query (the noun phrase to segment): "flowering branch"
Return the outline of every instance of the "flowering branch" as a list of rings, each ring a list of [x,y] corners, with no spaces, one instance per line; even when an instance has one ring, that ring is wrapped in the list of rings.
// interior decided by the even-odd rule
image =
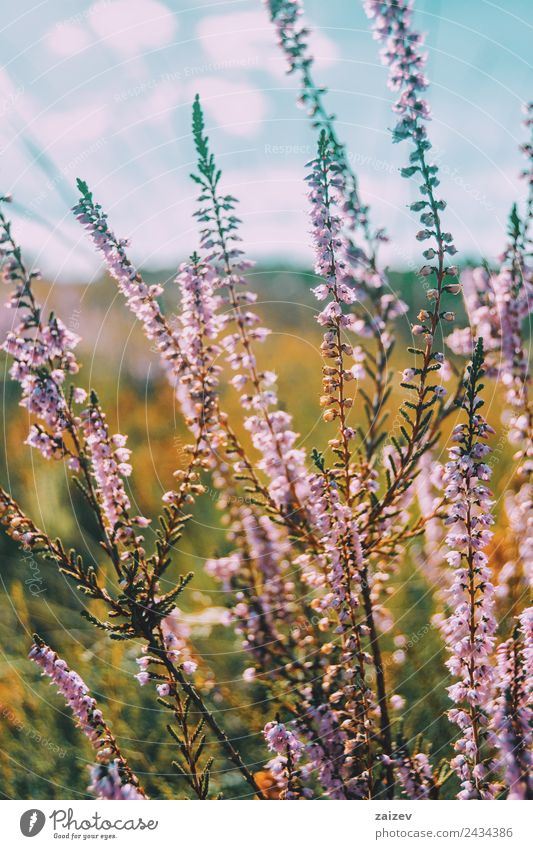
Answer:
[[[412,4],[407,0],[397,0],[385,4],[375,0],[364,0],[366,15],[371,19],[374,37],[386,46],[381,54],[382,62],[390,68],[389,84],[392,89],[401,93],[393,108],[401,117],[393,131],[393,141],[411,140],[414,149],[410,156],[410,165],[400,173],[407,178],[417,176],[420,181],[420,192],[424,199],[411,204],[411,210],[419,213],[423,229],[416,234],[419,241],[433,240],[434,245],[423,252],[427,260],[437,259],[437,265],[424,265],[419,273],[424,278],[436,277],[434,285],[426,290],[426,295],[433,308],[421,311],[418,317],[420,323],[413,325],[412,331],[415,336],[424,336],[425,349],[409,348],[410,352],[422,358],[422,364],[407,370],[402,386],[415,394],[415,402],[406,402],[400,411],[408,428],[402,427],[403,445],[395,445],[398,455],[397,469],[389,486],[371,516],[372,522],[406,490],[420,456],[434,444],[437,436],[429,430],[436,402],[445,394],[445,388],[428,382],[433,372],[439,371],[443,363],[442,353],[433,351],[433,342],[441,322],[454,321],[454,312],[441,309],[441,300],[444,293],[455,295],[460,292],[460,284],[451,282],[457,274],[457,267],[446,265],[446,256],[457,253],[451,234],[444,230],[441,220],[441,213],[446,207],[445,202],[436,196],[435,190],[439,184],[438,167],[427,162],[427,154],[431,146],[424,123],[429,119],[429,106],[419,95],[428,85],[424,73],[425,57],[420,50],[424,37],[411,29]]]
[[[508,799],[533,799],[532,756],[532,724],[531,695],[533,676],[533,608],[529,607],[523,613],[515,630],[513,637],[499,645],[497,653],[498,663],[495,683],[497,695],[493,709],[491,727],[493,744],[500,750],[500,766],[504,772],[506,785],[509,789]]]
[[[327,109],[324,102],[325,88],[316,84],[313,78],[313,69],[314,59],[309,50],[307,40],[310,30],[299,22],[303,14],[303,3],[299,0],[264,0],[271,19],[276,28],[279,44],[285,56],[290,74],[300,74],[300,104],[307,108],[313,123],[313,127],[325,134],[330,141],[341,172],[345,178],[343,211],[354,231],[361,227],[367,241],[369,252],[367,257],[359,247],[357,253],[358,259],[370,268],[375,267],[375,254],[380,241],[386,240],[383,229],[373,233],[370,226],[368,215],[368,206],[364,205],[361,199],[356,175],[350,165],[344,144],[339,140],[335,128],[335,118]]]
[[[451,506],[446,524],[452,527],[446,541],[450,549],[446,559],[454,569],[454,579],[449,595],[451,615],[441,624],[451,656],[447,666],[460,682],[448,688],[449,696],[459,707],[449,711],[449,718],[461,728],[462,736],[455,744],[457,755],[451,764],[462,780],[461,798],[493,798],[495,789],[487,779],[488,770],[481,751],[487,736],[487,712],[492,696],[493,670],[490,658],[494,645],[496,623],[493,613],[493,588],[487,555],[483,551],[493,534],[489,529],[494,521],[490,513],[490,492],[483,482],[490,478],[491,469],[483,460],[490,450],[484,441],[493,431],[479,412],[484,403],[480,397],[484,372],[483,342],[479,339],[465,379],[465,399],[462,406],[468,421],[455,427],[453,439],[458,445],[450,449],[450,459],[445,471],[446,496]]]
[[[96,750],[98,764],[91,769],[91,784],[89,788],[99,799],[143,800],[147,798],[146,794],[119,748],[116,740],[103,718],[102,712],[98,707],[95,699],[91,697],[87,686],[77,673],[69,669],[66,663],[47,645],[35,634],[34,641],[28,657],[36,663],[58,688],[74,714],[77,724]]]

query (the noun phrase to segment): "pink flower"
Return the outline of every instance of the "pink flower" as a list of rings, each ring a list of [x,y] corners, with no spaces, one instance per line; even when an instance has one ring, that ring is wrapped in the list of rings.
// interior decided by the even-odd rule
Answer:
[[[177,492],[173,491],[168,491],[163,494],[163,495],[161,499],[164,503],[171,504],[175,502],[178,498],[179,497]]]
[[[117,281],[119,289],[124,295],[130,309],[142,324],[147,338],[152,341],[160,356],[162,364],[173,386],[177,383],[182,363],[182,357],[178,335],[172,328],[161,311],[156,299],[162,292],[161,287],[148,285],[130,261],[126,253],[127,240],[118,239],[108,225],[107,218],[100,205],[93,201],[92,195],[84,184],[78,181],[81,196],[79,201],[73,209],[74,215],[87,231],[96,248],[102,255],[110,273]]]
[[[285,725],[279,722],[270,722],[265,725],[263,732],[269,748],[272,751],[285,755],[289,749],[294,760],[299,760],[302,750],[302,745],[292,731],[288,730]]]
[[[464,386],[465,394],[462,405],[468,419],[466,424],[455,428],[455,445],[449,450],[451,460],[446,464],[443,482],[450,507],[446,524],[454,527],[445,540],[452,549],[446,559],[455,570],[448,594],[451,614],[440,624],[451,656],[447,665],[453,675],[460,680],[448,688],[450,699],[459,705],[466,704],[468,711],[450,710],[449,719],[460,724],[462,735],[455,744],[456,751],[462,754],[451,763],[462,779],[460,798],[493,798],[493,788],[479,777],[483,771],[474,769],[481,764],[479,745],[485,735],[486,715],[491,703],[494,677],[491,659],[496,628],[491,573],[483,550],[490,537],[484,527],[491,522],[485,490],[479,483],[490,475],[490,468],[477,460],[481,452],[477,448],[486,437],[489,429],[483,417],[479,414],[477,388],[483,372],[483,346],[481,338],[477,344]]]
[[[97,751],[100,763],[91,769],[91,784],[89,788],[100,799],[146,799],[146,796],[139,786],[139,782],[120,752],[103,719],[101,710],[97,708],[96,701],[89,694],[88,687],[77,673],[69,669],[65,661],[58,657],[49,646],[43,643],[33,643],[28,657],[36,663],[58,688],[75,716],[78,725]]]
[[[142,538],[135,538],[129,513],[131,505],[125,489],[123,478],[131,475],[131,465],[123,461],[131,456],[129,449],[125,448],[126,437],[120,434],[110,436],[105,416],[94,397],[89,407],[81,413],[81,423],[86,445],[90,455],[92,472],[96,483],[97,493],[101,502],[104,515],[110,534],[115,536],[126,546],[138,543]],[[146,526],[150,521],[139,516],[134,519],[136,524]]]
[[[193,256],[189,263],[183,263],[176,278],[181,294],[181,311],[179,322],[181,328],[180,343],[183,353],[183,373],[176,385],[176,393],[189,426],[197,438],[202,437],[200,445],[208,455],[215,446],[219,426],[217,390],[218,384],[218,375],[221,369],[216,360],[222,349],[215,341],[224,327],[224,318],[218,312],[223,298],[217,294],[221,281],[212,265]]]
[[[424,800],[429,798],[431,791],[435,785],[432,768],[427,755],[421,752],[411,756],[406,747],[401,746],[396,753],[392,762],[396,766],[398,778],[403,791],[408,798],[416,800]],[[383,761],[385,762],[387,756],[383,756]]]
[[[106,764],[98,764],[90,768],[90,774],[91,782],[88,788],[98,799],[109,800],[146,800],[146,795],[136,786],[129,782],[124,782],[120,774],[120,761],[116,760]]]
[[[514,638],[509,639],[498,647],[498,663],[496,675],[496,689],[497,695],[491,710],[491,740],[499,751],[498,764],[505,776],[505,781],[509,789],[509,799],[529,799],[533,793],[532,769],[533,765],[532,750],[533,737],[531,727],[533,712],[531,708],[533,661],[533,607],[528,607],[519,618],[520,627]]]

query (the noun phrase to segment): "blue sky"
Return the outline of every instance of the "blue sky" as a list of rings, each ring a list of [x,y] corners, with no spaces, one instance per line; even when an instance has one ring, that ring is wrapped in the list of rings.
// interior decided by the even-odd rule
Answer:
[[[41,268],[54,279],[79,279],[98,274],[100,266],[70,213],[76,175],[83,176],[108,211],[116,233],[132,239],[132,254],[143,267],[171,268],[198,246],[192,217],[195,190],[188,177],[194,155],[190,135],[190,106],[197,90],[202,97],[211,138],[225,172],[226,187],[240,198],[246,249],[252,257],[290,264],[311,261],[303,177],[305,162],[312,156],[314,140],[304,113],[295,106],[295,80],[286,74],[262,0],[219,2],[155,0],[40,1],[23,0],[3,14],[0,44],[4,64],[0,72],[0,175],[2,190],[14,193],[17,231]],[[490,259],[502,249],[507,212],[513,199],[524,196],[524,187],[517,178],[522,162],[516,146],[525,138],[519,107],[533,96],[531,49],[533,17],[529,0],[508,0],[504,6],[485,0],[421,0],[416,5],[416,24],[428,33],[432,140],[441,169],[442,191],[449,203],[448,225],[463,256],[483,255]],[[393,240],[386,257],[393,267],[403,267],[416,259],[415,222],[406,209],[414,190],[396,174],[408,154],[405,145],[393,146],[389,136],[391,95],[359,0],[306,0],[306,18],[313,29],[319,81],[328,85],[330,102],[376,224],[385,224]]]

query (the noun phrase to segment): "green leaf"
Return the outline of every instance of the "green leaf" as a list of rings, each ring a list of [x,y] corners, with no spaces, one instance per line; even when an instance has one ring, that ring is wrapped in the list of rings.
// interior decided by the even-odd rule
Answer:
[[[92,194],[89,189],[88,185],[85,181],[80,178],[76,178],[76,184],[78,189],[82,195],[85,199],[92,203]]]

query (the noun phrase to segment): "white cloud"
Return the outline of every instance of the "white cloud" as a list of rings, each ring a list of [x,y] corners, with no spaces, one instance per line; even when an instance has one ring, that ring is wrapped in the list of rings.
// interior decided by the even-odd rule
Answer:
[[[112,47],[118,52],[127,56],[135,56],[147,50],[164,46],[171,42],[177,26],[176,16],[163,4],[155,0],[99,0],[89,9],[88,20],[95,33],[104,44]]]
[[[14,215],[14,225],[17,239],[23,246],[25,256],[31,259],[32,267],[41,269],[51,281],[65,279],[88,280],[97,273],[101,263],[86,247],[86,234],[77,232],[73,222],[63,222],[54,229],[46,227],[35,221]],[[62,238],[56,230],[61,226]]]
[[[165,46],[171,42],[177,27],[177,18],[160,0],[97,0],[88,10],[69,20],[59,21],[50,28],[44,37],[44,43],[50,52],[58,56],[68,58],[76,55],[89,46],[100,43],[127,57],[139,56],[143,51]]]
[[[4,129],[13,114],[17,112],[23,99],[25,92],[24,86],[16,84],[5,69],[0,68],[0,128]]]
[[[91,104],[87,103],[67,110],[48,110],[39,117],[39,138],[51,146],[55,155],[60,149],[81,143],[90,143],[101,138],[108,126],[108,112],[107,107],[97,104]]]
[[[66,21],[57,23],[45,34],[44,41],[50,52],[62,57],[70,57],[75,55],[80,52],[91,44],[91,38],[86,28],[80,24]]]
[[[312,251],[304,171],[300,166],[264,164],[257,168],[232,170],[227,168],[224,172],[224,191],[228,191],[239,199],[238,215],[242,220],[241,231],[244,241],[244,248],[250,257],[285,256],[297,261],[312,262]]]
[[[154,124],[169,125],[173,113],[175,109],[182,101],[183,90],[181,85],[177,81],[160,80],[149,95],[143,107],[143,111],[146,115],[148,121]]]
[[[232,63],[236,64],[236,57],[240,57],[241,61],[267,71],[279,78],[285,76],[287,68],[286,62],[277,45],[276,33],[265,12],[259,10],[207,16],[202,19],[198,26],[198,36],[204,50],[211,59],[220,64],[221,69],[231,69]],[[326,67],[338,59],[338,49],[335,43],[318,31],[313,30],[309,38],[310,50],[316,58],[316,68]]]
[[[204,77],[190,85],[189,95],[191,99],[198,90],[200,94],[203,107],[209,116],[228,133],[237,136],[244,137],[254,135],[259,128],[267,112],[267,100],[264,94],[245,80],[241,82],[231,82],[224,77]]]

